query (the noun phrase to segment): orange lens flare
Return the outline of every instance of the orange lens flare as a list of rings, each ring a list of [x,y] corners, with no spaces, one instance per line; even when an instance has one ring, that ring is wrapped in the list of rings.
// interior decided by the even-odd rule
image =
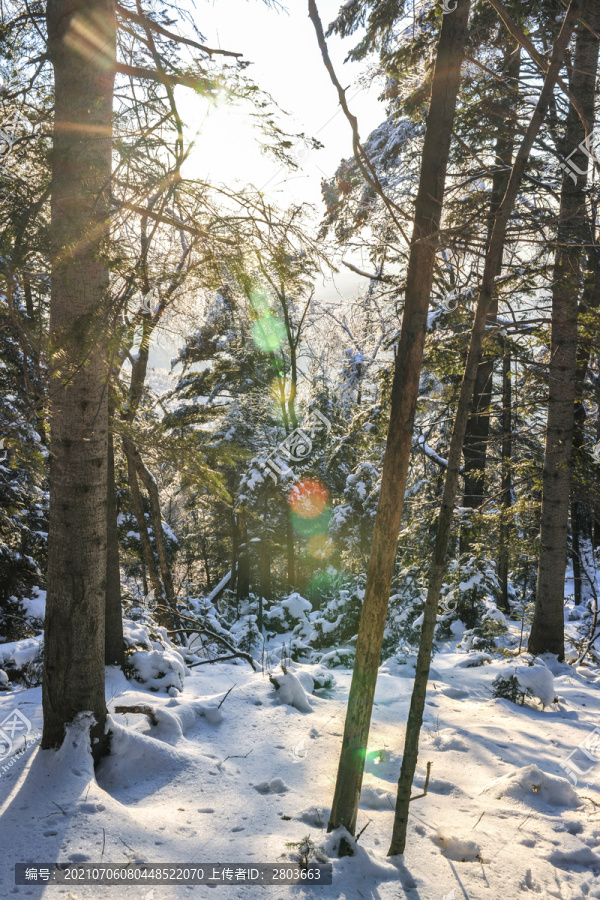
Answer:
[[[320,481],[305,480],[294,485],[289,495],[289,500],[292,511],[295,515],[305,519],[317,517],[321,515],[328,505],[329,493],[326,487]]]

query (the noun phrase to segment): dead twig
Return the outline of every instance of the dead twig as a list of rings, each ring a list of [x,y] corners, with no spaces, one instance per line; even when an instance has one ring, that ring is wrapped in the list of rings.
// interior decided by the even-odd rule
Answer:
[[[219,703],[217,708],[220,708],[226,699],[229,694],[233,690],[236,685],[235,683],[227,692]]]
[[[368,820],[366,824],[365,824],[355,839],[357,843],[361,836],[368,826],[372,821],[373,820]]]
[[[426,777],[423,792],[410,798],[409,802],[419,799],[427,795],[429,782],[430,778],[430,774],[432,762],[428,762],[427,765]]]

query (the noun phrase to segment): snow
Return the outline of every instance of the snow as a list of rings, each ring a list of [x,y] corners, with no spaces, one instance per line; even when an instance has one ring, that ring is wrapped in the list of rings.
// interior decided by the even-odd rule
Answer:
[[[0,664],[12,663],[16,669],[21,669],[29,663],[33,661],[40,651],[43,640],[43,634],[32,638],[28,638],[15,642],[0,644]]]
[[[326,695],[306,693],[317,680],[319,666],[295,662],[272,674],[283,685],[276,691],[266,672],[227,662],[186,670],[180,659],[177,669],[183,688],[175,697],[153,688],[156,669],[170,657],[153,645],[142,658],[150,684],[129,680],[116,668],[108,668],[106,690],[113,751],[94,773],[85,732],[86,716],[72,726],[60,751],[40,751],[41,687],[0,692],[0,724],[17,707],[33,724],[25,746],[11,765],[0,759],[0,808],[3,848],[0,879],[1,897],[74,897],[78,900],[142,900],[151,886],[77,886],[64,889],[14,886],[15,861],[159,862],[292,861],[292,851],[285,846],[310,834],[316,845],[332,855],[333,886],[316,888],[284,886],[259,891],[275,900],[353,900],[362,896],[386,900],[442,900],[446,898],[521,900],[528,896],[577,900],[600,898],[600,823],[594,803],[600,803],[600,762],[588,757],[589,775],[573,786],[562,767],[574,748],[591,745],[600,710],[600,674],[596,668],[568,666],[546,657],[533,667],[487,653],[486,665],[460,666],[470,656],[451,641],[439,647],[428,689],[413,793],[423,791],[427,762],[432,763],[428,794],[411,803],[406,851],[402,857],[387,858],[414,670],[413,666],[385,663],[378,677],[356,832],[368,825],[356,844],[343,830],[327,831],[352,671],[340,665]],[[493,678],[516,669],[544,668],[551,672],[558,702],[542,706],[540,697],[521,706],[491,697]],[[176,900],[208,894],[206,889],[162,885],[154,888],[154,900]],[[239,885],[219,886],[219,900],[236,900],[260,895]],[[150,706],[157,724],[145,713],[115,713],[118,706]],[[356,848],[354,857],[336,857],[342,835]],[[280,697],[282,690],[306,703],[303,713]]]
[[[544,663],[530,666],[518,666],[514,668],[514,673],[518,680],[521,687],[525,689],[529,689],[535,697],[539,698],[543,705],[547,706],[554,702],[555,695],[554,680],[552,673]]]
[[[32,590],[36,593],[30,598],[23,598],[22,603],[28,617],[39,619],[43,621],[45,616],[46,596],[46,592],[36,587]]]
[[[183,680],[186,668],[182,657],[176,650],[154,650],[150,651],[142,650],[135,651],[128,659],[128,663],[134,671],[136,678],[150,686],[153,690],[178,691],[183,690]]]
[[[302,712],[311,712],[312,708],[309,702],[304,688],[299,678],[290,672],[283,674],[278,673],[271,678],[277,691],[277,698],[283,703],[291,706]]]
[[[312,609],[312,604],[297,592],[293,592],[286,599],[281,602],[281,606],[286,609],[292,619],[296,621],[303,620]]]
[[[481,850],[478,844],[474,841],[458,837],[452,834],[450,830],[446,828],[439,828],[436,836],[436,840],[443,849],[446,858],[460,862],[475,861],[480,859]]]
[[[580,806],[581,802],[573,788],[566,778],[558,777],[542,771],[534,764],[514,771],[498,779],[485,789],[493,794],[496,798],[509,797],[535,807],[541,803],[547,806],[554,806],[575,808]]]
[[[224,589],[231,580],[231,570],[230,569],[212,591],[206,599],[206,603],[212,603],[219,595]]]

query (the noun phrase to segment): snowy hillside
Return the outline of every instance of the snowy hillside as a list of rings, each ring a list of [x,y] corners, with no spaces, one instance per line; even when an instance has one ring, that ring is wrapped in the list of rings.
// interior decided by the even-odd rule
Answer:
[[[545,685],[553,680],[556,699],[544,707],[539,699],[528,699],[523,706],[490,697],[493,678],[516,669],[508,660],[483,661],[486,655],[460,652],[449,642],[436,657],[431,675],[414,793],[421,793],[428,761],[432,763],[428,794],[412,803],[408,845],[403,861],[386,859],[414,668],[393,660],[383,664],[379,676],[357,830],[362,832],[355,857],[338,859],[334,851],[339,835],[326,833],[351,674],[348,669],[334,668],[334,685],[310,694],[315,666],[292,663],[289,670],[308,710],[298,711],[294,690],[283,699],[266,672],[253,672],[246,663],[220,663],[190,671],[181,694],[171,697],[126,680],[116,668],[108,671],[107,696],[114,735],[112,755],[100,767],[96,782],[87,745],[73,726],[61,751],[39,752],[36,739],[41,727],[41,688],[1,696],[0,713],[3,720],[17,704],[34,725],[25,750],[1,775],[2,897],[140,898],[148,895],[144,886],[14,887],[13,862],[274,862],[293,859],[294,850],[285,846],[308,835],[332,857],[333,886],[258,888],[220,884],[218,897],[294,896],[341,900],[359,897],[441,900],[445,897],[491,898],[554,897],[570,900],[600,897],[600,768],[589,754],[568,759],[571,751],[593,734],[598,722],[600,677],[596,669],[547,662]],[[207,887],[155,886],[153,900],[207,895]],[[115,706],[150,707],[156,724],[144,713],[115,713]]]

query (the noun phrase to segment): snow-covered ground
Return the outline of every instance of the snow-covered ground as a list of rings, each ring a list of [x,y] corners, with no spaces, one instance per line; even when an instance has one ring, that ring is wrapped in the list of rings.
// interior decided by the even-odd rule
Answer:
[[[310,695],[312,666],[293,664],[291,669],[308,693],[303,712],[283,701],[266,673],[254,673],[246,663],[226,663],[197,667],[185,679],[181,695],[150,692],[112,668],[107,675],[107,698],[114,725],[113,753],[94,776],[88,751],[75,726],[60,751],[40,752],[35,739],[41,728],[41,688],[0,695],[0,720],[17,708],[33,723],[26,752],[0,761],[1,897],[145,898],[148,886],[14,886],[14,862],[97,862],[273,862],[291,859],[286,843],[310,836],[331,849],[332,839],[326,833],[351,674],[347,669],[333,669],[334,686]],[[464,653],[449,643],[436,655],[430,681],[415,790],[422,786],[428,760],[432,765],[428,795],[413,803],[407,847],[403,860],[386,858],[392,829],[393,807],[414,669],[391,661],[382,666],[379,677],[357,831],[364,829],[354,858],[333,859],[333,886],[218,886],[218,898],[290,897],[442,900],[539,897],[600,898],[600,803],[598,751],[592,745],[600,707],[600,673],[595,668],[574,668],[548,660],[558,701],[544,707],[537,699],[520,706],[490,697],[493,677],[515,669],[506,659],[471,667],[479,655]],[[209,886],[154,886],[151,900],[213,896]],[[155,711],[156,725],[146,715],[114,713],[115,705],[148,705]],[[586,739],[593,752],[583,755],[568,756]],[[298,699],[296,680],[287,684],[287,701]],[[214,708],[233,685],[219,712]]]

